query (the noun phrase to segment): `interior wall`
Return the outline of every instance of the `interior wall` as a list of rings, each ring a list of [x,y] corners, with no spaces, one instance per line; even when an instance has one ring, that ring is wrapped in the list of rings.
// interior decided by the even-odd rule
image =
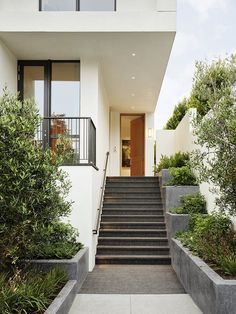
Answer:
[[[145,116],[145,175],[148,176],[153,176],[154,156],[154,113],[147,113]],[[149,134],[149,130],[150,132],[152,134]]]
[[[39,0],[9,0],[0,0],[0,11],[38,11],[39,9]]]
[[[0,41],[0,95],[2,95],[3,89],[6,86],[10,92],[15,93],[16,93],[17,89],[17,60],[16,58],[3,42]]]

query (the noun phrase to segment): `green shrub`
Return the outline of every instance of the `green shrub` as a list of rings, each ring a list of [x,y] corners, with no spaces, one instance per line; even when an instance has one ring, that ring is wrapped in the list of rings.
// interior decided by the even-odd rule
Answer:
[[[229,88],[235,86],[236,82],[236,55],[233,55],[225,59],[220,59],[216,60],[211,63],[201,62],[196,62],[196,70],[194,76],[193,85],[190,97],[188,103],[188,108],[197,108],[197,112],[201,117],[205,115],[220,99],[223,99],[229,95]]]
[[[70,224],[66,224],[61,222],[56,222],[49,225],[45,226],[40,229],[34,234],[33,243],[25,254],[26,258],[50,259],[48,258],[55,259],[53,258],[60,259],[66,259],[71,258],[83,247],[80,242],[79,244],[76,240],[78,233]]]
[[[175,155],[169,157],[164,155],[162,155],[159,163],[157,167],[157,171],[159,172],[163,169],[168,169],[172,167],[177,168],[185,166],[189,163],[190,158],[188,153],[177,152]]]
[[[169,186],[178,186],[189,185],[187,186],[193,185],[197,185],[197,181],[195,176],[191,170],[188,166],[184,166],[180,168],[170,168],[170,172],[171,180],[166,184]]]
[[[186,98],[185,98],[175,106],[172,116],[169,119],[164,129],[170,130],[174,130],[179,124],[185,115],[188,109],[188,102]]]
[[[38,269],[36,270],[21,271],[17,270],[13,275],[8,273],[0,273],[0,280],[1,290],[0,297],[0,305],[1,313],[8,314],[19,314],[34,313],[43,314],[47,308],[59,292],[66,282],[66,275],[63,269],[55,268],[46,273],[44,273]]]
[[[56,154],[51,154],[50,150],[44,150],[40,144],[35,141],[35,135],[41,119],[40,118],[35,104],[32,100],[19,101],[16,96],[11,96],[6,91],[1,99],[0,97],[0,153],[1,155],[0,164],[0,260],[4,263],[16,263],[20,258],[24,258],[29,248],[39,244],[44,245],[45,237],[43,237],[35,243],[35,236],[43,229],[49,229],[52,224],[59,221],[61,217],[66,217],[70,214],[71,208],[71,203],[66,200],[70,186],[67,176],[59,167],[63,162],[63,157]],[[67,229],[64,237],[68,236]],[[53,237],[52,233],[49,237]]]
[[[179,233],[177,237],[181,240],[181,242],[191,250],[201,257],[207,262],[212,263],[221,269],[227,274],[234,275],[234,264],[236,257],[236,234],[233,228],[230,218],[226,216],[219,213],[215,213],[213,214],[204,216],[200,215],[196,216],[190,230],[186,232]]]
[[[174,208],[170,209],[171,214],[172,213],[181,214],[207,214],[206,206],[206,202],[204,196],[199,193],[194,193],[196,194],[190,194],[182,196],[180,200],[181,205],[177,208]]]

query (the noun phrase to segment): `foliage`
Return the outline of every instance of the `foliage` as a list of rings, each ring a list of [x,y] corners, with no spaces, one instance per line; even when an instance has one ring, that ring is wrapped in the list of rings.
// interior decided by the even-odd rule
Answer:
[[[226,216],[219,213],[215,213],[210,215],[198,215],[195,219],[195,223],[193,223],[190,230],[179,234],[178,237],[184,245],[188,247],[192,251],[201,257],[206,261],[212,263],[224,271],[224,272],[234,276],[234,262],[236,258],[236,234],[233,228],[230,218]]]
[[[168,130],[172,130],[176,129],[179,124],[185,115],[188,109],[188,100],[185,98],[175,106],[174,110],[172,115],[167,122],[167,123],[164,129]]]
[[[159,163],[157,167],[157,171],[159,172],[163,169],[168,169],[172,167],[177,168],[182,167],[187,165],[189,161],[189,154],[187,153],[177,152],[176,154],[169,157],[165,155],[162,155]]]
[[[170,175],[171,179],[170,180],[167,184],[169,186],[180,186],[189,185],[187,186],[193,185],[197,185],[196,177],[195,176],[189,166],[184,166],[180,168],[170,168]]]
[[[0,305],[1,313],[8,314],[44,313],[47,308],[62,288],[66,281],[66,275],[63,269],[55,268],[46,273],[38,270],[17,271],[12,275],[5,273],[0,273],[0,284],[1,288],[0,299]]]
[[[29,247],[27,252],[24,253],[27,258],[34,258],[41,259],[48,258],[46,259],[53,258],[61,259],[66,258],[72,258],[83,246],[75,240],[78,235],[78,232],[71,225],[60,222],[56,222],[43,227],[35,232],[32,245]]]
[[[203,62],[196,62],[196,69],[190,98],[188,102],[188,108],[196,108],[200,116],[204,116],[212,107],[216,103],[222,98],[227,97],[227,91],[231,86],[235,86],[236,82],[236,55],[233,55],[228,58],[216,60],[210,64]]]
[[[204,148],[203,150],[199,149],[195,150],[192,155],[192,165],[195,169],[200,182],[207,182],[216,187],[213,191],[217,196],[218,194],[217,204],[222,212],[227,211],[232,215],[236,215],[236,135],[236,91],[234,86],[233,88],[227,90],[227,95],[218,99],[212,106],[211,112],[200,121],[195,120],[195,126],[196,144]]]
[[[58,222],[60,218],[68,216],[71,210],[71,203],[65,200],[69,190],[70,184],[64,172],[58,168],[63,161],[62,156],[51,154],[49,150],[43,150],[41,145],[36,142],[34,138],[40,119],[35,103],[30,100],[19,101],[16,96],[9,95],[6,91],[0,101],[0,152],[1,156],[0,167],[0,206],[1,210],[0,217],[0,257],[1,261],[12,261],[14,264],[19,258],[23,258],[28,249],[34,245],[34,237],[41,230],[49,228],[51,224]]]
[[[193,193],[195,194],[190,194],[182,196],[180,200],[181,205],[177,208],[174,208],[170,209],[171,214],[172,213],[181,214],[205,214],[207,213],[206,208],[206,202],[204,196],[199,193]]]

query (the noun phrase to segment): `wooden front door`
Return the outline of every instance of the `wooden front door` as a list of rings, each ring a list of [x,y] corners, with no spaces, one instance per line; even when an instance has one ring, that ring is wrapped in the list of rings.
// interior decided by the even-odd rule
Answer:
[[[144,116],[142,116],[132,121],[131,122],[131,176],[144,176]]]

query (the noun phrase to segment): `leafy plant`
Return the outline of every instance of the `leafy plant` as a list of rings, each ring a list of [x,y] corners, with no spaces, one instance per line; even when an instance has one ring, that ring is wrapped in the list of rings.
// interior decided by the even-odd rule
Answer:
[[[159,163],[157,167],[157,171],[159,172],[163,169],[168,169],[172,167],[178,168],[181,167],[186,166],[189,162],[190,158],[189,157],[189,153],[187,153],[177,152],[176,154],[169,157],[165,155],[162,155]]]
[[[184,166],[180,168],[170,168],[170,172],[171,180],[166,184],[169,186],[173,186],[192,185],[197,185],[197,181],[195,176],[191,170],[188,166]]]
[[[167,123],[164,129],[168,130],[172,130],[176,129],[179,124],[185,115],[188,109],[188,100],[185,98],[175,106],[174,110],[172,115],[167,122]]]
[[[192,223],[190,230],[186,232],[179,233],[177,237],[181,240],[182,243],[195,253],[201,257],[206,261],[212,263],[221,269],[227,274],[234,275],[234,261],[236,257],[236,234],[233,228],[232,223],[229,217],[218,213],[213,214],[204,216],[201,215],[195,216],[194,223]]]
[[[195,194],[190,194],[182,196],[180,200],[181,205],[177,208],[174,208],[170,209],[171,214],[172,213],[183,214],[207,214],[206,205],[206,201],[204,197],[204,196],[199,193],[193,193]]]
[[[32,244],[25,253],[26,258],[31,258],[44,259],[55,258],[60,259],[67,258],[65,259],[71,258],[83,247],[82,244],[77,242],[78,231],[69,224],[67,224],[60,222],[55,222],[37,230],[37,231],[33,236],[33,242]]]
[[[25,271],[16,270],[14,274],[5,273],[1,273],[0,276],[1,291],[0,296],[0,305],[1,313],[8,314],[15,314],[36,313],[43,314],[47,308],[62,288],[66,281],[66,275],[63,269],[59,268],[55,268],[46,273],[44,273],[38,269]]]
[[[196,62],[196,68],[191,95],[188,102],[188,108],[197,108],[198,113],[201,117],[205,115],[213,106],[216,103],[222,98],[227,97],[227,90],[236,84],[236,55],[233,55],[225,59],[220,59],[216,60],[209,64],[205,62]]]
[[[217,85],[214,90],[212,97],[208,99],[208,102],[211,107],[211,111],[201,120],[195,120],[195,126],[196,144],[204,148],[204,150],[198,149],[195,150],[192,155],[192,164],[199,178],[199,182],[207,182],[216,187],[212,190],[218,196],[217,200],[217,204],[222,212],[228,211],[232,215],[236,215],[236,138],[235,134],[236,126],[236,94],[235,85],[231,85],[231,79],[229,79],[220,87]],[[236,77],[236,55],[234,58],[234,73]]]
[[[48,229],[54,223],[59,221],[61,217],[67,217],[71,210],[71,203],[66,200],[70,185],[65,173],[58,168],[63,162],[63,156],[53,154],[48,150],[43,150],[42,146],[35,140],[35,134],[41,120],[38,113],[35,103],[31,100],[19,101],[16,96],[12,96],[5,91],[3,96],[0,100],[0,152],[1,156],[0,165],[0,206],[1,210],[0,215],[0,260],[4,263],[16,263],[18,259],[23,258],[30,247],[35,245],[35,236],[43,229]],[[45,241],[43,236],[41,241]]]

